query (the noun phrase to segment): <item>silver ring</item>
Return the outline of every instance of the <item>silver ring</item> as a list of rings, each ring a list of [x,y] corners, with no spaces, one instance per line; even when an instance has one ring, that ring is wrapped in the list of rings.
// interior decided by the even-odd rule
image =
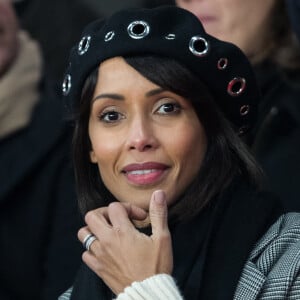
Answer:
[[[94,237],[96,236],[92,234],[88,234],[84,239],[83,242],[83,246],[88,252],[90,249],[90,247],[93,242],[98,238]]]

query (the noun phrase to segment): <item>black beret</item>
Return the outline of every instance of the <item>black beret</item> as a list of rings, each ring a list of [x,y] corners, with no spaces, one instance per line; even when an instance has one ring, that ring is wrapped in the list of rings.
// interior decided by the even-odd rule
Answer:
[[[175,6],[163,6],[150,9],[133,9],[117,12],[105,21],[97,20],[87,26],[83,32],[81,40],[71,51],[69,65],[64,78],[62,89],[67,105],[72,109],[78,104],[84,82],[90,72],[106,59],[118,56],[131,56],[149,54],[170,57],[181,63],[191,70],[209,89],[218,105],[240,134],[246,132],[255,122],[257,111],[257,105],[260,95],[250,63],[240,49],[233,44],[221,41],[207,34],[199,20],[191,13]]]

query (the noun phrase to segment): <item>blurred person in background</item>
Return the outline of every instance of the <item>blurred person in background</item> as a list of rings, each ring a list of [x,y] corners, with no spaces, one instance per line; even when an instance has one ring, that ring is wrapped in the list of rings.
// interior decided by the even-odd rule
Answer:
[[[66,65],[65,64],[68,59],[69,50],[79,39],[82,28],[88,23],[95,19],[104,17],[121,7],[151,7],[173,3],[172,0],[126,0],[120,1],[100,0],[54,0],[50,1],[46,0],[15,0],[17,13],[19,17],[19,21],[21,25],[34,39],[38,41],[42,51],[45,72],[54,79],[62,80]]]
[[[61,101],[56,87],[46,80],[43,73],[43,65],[39,45],[24,31],[20,29],[12,1],[0,0],[0,166],[0,241],[0,299],[53,299],[70,285],[80,262],[81,246],[76,239],[76,233],[81,223],[77,207],[72,169],[69,156],[70,138],[69,129],[63,121]]]
[[[300,210],[299,192],[298,188],[300,184],[300,92],[300,52],[299,41],[296,37],[287,12],[286,2],[282,0],[250,0],[246,1],[236,0],[176,0],[177,5],[194,13],[202,22],[207,32],[220,39],[234,43],[241,48],[253,64],[263,97],[259,107],[259,116],[257,125],[253,133],[253,141],[249,141],[258,160],[261,164],[268,178],[271,189],[284,200],[284,204],[289,208]],[[299,12],[299,1],[289,1],[289,5],[296,28],[296,33],[299,28],[296,21],[296,12],[295,8],[298,4],[298,14]]]
[[[66,62],[68,58],[69,50],[74,43],[78,40],[82,27],[97,17],[101,17],[99,10],[95,10],[90,6],[88,1],[76,0],[18,0],[16,7],[21,26],[29,32],[34,39],[38,41],[41,48],[45,66],[45,70],[48,75],[55,79],[62,80]]]

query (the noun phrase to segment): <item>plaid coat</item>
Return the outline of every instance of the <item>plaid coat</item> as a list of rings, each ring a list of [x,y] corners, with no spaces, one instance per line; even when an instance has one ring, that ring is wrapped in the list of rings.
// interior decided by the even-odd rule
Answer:
[[[274,300],[279,299],[300,299],[300,213],[289,213],[280,217],[271,227],[254,248],[243,270],[236,290],[234,300],[270,299]]]
[[[295,300],[300,299],[300,213],[289,213],[280,217],[270,228],[257,244],[251,253],[249,258],[243,269],[237,288],[235,292],[234,300],[264,300],[268,299],[273,300],[280,300],[284,299]],[[59,298],[59,300],[67,300],[71,297],[72,287],[66,293]],[[174,300],[182,300],[183,298],[174,297]],[[142,299],[138,297],[134,299]]]

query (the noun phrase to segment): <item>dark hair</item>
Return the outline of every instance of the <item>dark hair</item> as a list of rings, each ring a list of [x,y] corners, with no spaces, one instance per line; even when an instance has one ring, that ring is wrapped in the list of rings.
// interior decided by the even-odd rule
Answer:
[[[300,43],[292,29],[286,6],[285,0],[276,0],[273,10],[272,16],[269,25],[270,31],[268,34],[268,39],[265,44],[265,50],[260,54],[258,56],[257,60],[254,61],[254,63],[258,63],[263,60],[267,59],[274,63],[281,68],[287,71],[292,71],[300,68]]]
[[[261,172],[254,159],[243,142],[237,135],[216,105],[210,93],[201,81],[184,66],[172,59],[154,56],[138,56],[134,57],[125,57],[126,62],[149,80],[161,87],[176,93],[190,100],[194,107],[207,135],[208,144],[207,151],[198,175],[192,183],[181,197],[170,209],[170,215],[183,220],[191,217],[196,214],[208,203],[214,198],[225,190],[235,177],[240,175],[246,178],[250,184],[259,187],[261,176]],[[80,207],[83,214],[92,209],[109,204],[114,198],[104,185],[100,177],[97,165],[91,163],[89,157],[91,146],[88,136],[88,125],[90,110],[90,104],[97,79],[98,70],[94,70],[85,83],[75,119],[75,128],[73,141],[75,172],[77,183],[79,202]]]

